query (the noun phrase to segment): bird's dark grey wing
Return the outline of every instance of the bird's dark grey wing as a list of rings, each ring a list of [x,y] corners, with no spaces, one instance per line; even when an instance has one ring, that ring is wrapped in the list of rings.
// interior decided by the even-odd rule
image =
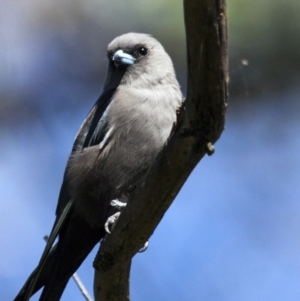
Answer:
[[[101,143],[102,139],[105,137],[106,131],[106,111],[110,103],[115,90],[115,88],[102,93],[80,128],[73,145],[72,152],[80,151],[84,148]],[[72,210],[73,203],[70,196],[66,171],[65,172],[63,181],[56,210],[56,219],[55,221],[47,243],[39,263],[36,269],[30,278],[29,282],[26,285],[26,291],[23,292],[25,301],[29,300],[30,297],[36,288],[36,284],[39,280],[39,278],[42,273],[51,249],[55,240],[59,234],[66,221],[69,217]]]
[[[102,93],[101,95],[91,110],[81,126],[79,131],[76,137],[73,145],[72,152],[79,151],[88,146],[97,144],[96,141],[101,141],[105,134],[101,132],[106,128],[104,127],[105,123],[103,119],[106,110],[111,101],[113,95],[116,89],[111,89]]]
[[[91,122],[88,130],[86,133],[85,139],[82,145],[82,149],[86,147],[92,146],[98,144],[100,144],[104,137],[108,129],[107,128],[107,119],[106,115],[107,109],[112,99],[112,97],[115,91],[115,89],[110,89],[112,90],[105,91],[100,97],[96,104],[97,106],[93,118]]]
[[[75,139],[74,144],[72,149],[72,153],[76,151],[80,151],[85,148],[93,145],[100,144],[105,135],[107,131],[106,122],[106,118],[105,113],[111,101],[113,95],[115,91],[115,89],[104,91],[99,98],[81,126],[79,131]],[[57,206],[56,211],[57,218],[58,218],[70,199],[70,195],[68,185],[68,179],[66,179],[66,172],[65,172],[60,192]]]

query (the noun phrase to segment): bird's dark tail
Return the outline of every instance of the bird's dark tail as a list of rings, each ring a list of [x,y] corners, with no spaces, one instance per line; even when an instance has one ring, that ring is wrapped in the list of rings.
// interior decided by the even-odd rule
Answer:
[[[42,287],[44,282],[41,280],[45,280],[45,277],[54,265],[55,258],[57,258],[57,247],[53,248],[52,247],[55,240],[62,229],[64,225],[70,214],[73,204],[72,200],[69,200],[59,217],[58,216],[54,224],[43,253],[41,257],[40,261],[37,267],[29,277],[28,279],[17,296],[14,301],[20,300],[21,301],[28,301],[31,296],[38,290]]]
[[[79,217],[76,217],[72,215],[69,220],[67,229],[61,233],[58,244],[58,257],[55,261],[54,269],[51,271],[51,275],[44,284],[44,288],[39,301],[57,301],[59,300],[68,281],[84,260],[93,248],[105,234],[103,226],[102,229],[91,229],[88,223]]]
[[[55,245],[51,250],[45,262],[43,269],[38,278],[36,278],[38,267],[34,270],[25,283],[18,294],[15,298],[14,301],[25,301],[27,298],[27,296],[30,292],[29,298],[34,294],[42,287],[43,287],[47,280],[48,275],[50,274],[53,268],[57,254],[57,245]],[[35,283],[34,287],[31,286],[34,281]]]
[[[41,288],[43,287],[43,291],[40,297],[39,301],[59,301],[61,296],[68,281],[73,274],[78,268],[93,248],[105,234],[104,229],[91,229],[88,223],[83,219],[72,212],[68,218],[68,222],[60,229],[59,239],[57,243],[43,260],[43,266],[39,265],[30,276],[17,296],[13,301],[28,301],[31,296]]]

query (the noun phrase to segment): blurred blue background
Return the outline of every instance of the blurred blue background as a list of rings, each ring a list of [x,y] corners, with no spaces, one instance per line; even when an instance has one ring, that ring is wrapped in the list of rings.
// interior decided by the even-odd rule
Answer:
[[[300,170],[300,139],[298,134],[300,125],[300,43],[299,0],[257,0],[228,0],[230,53],[230,95],[226,129],[216,145],[216,153],[211,157],[205,157],[194,171],[152,237],[147,252],[136,255],[133,261],[131,276],[131,300],[273,301],[278,300],[298,301],[300,297]],[[131,31],[149,33],[161,41],[173,59],[184,94],[186,90],[185,47],[182,2],[177,0],[129,1],[79,0],[36,0],[18,1],[0,0],[0,248],[0,300],[12,300],[38,261],[44,247],[43,236],[49,233],[54,219],[54,212],[65,166],[75,135],[81,123],[101,92],[106,72],[106,46],[115,36]],[[92,295],[94,250],[78,272]],[[61,300],[84,300],[71,280]]]

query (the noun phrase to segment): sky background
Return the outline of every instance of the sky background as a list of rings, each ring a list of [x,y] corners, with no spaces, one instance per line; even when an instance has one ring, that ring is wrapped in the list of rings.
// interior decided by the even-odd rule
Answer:
[[[298,301],[300,294],[300,170],[300,139],[298,134],[300,126],[300,43],[299,0],[258,0],[228,0],[229,25],[230,83],[229,105],[225,130],[215,146],[217,152],[212,156],[203,158],[187,181],[150,240],[149,250],[134,257],[131,273],[131,292],[132,300],[271,301],[281,300]],[[18,1],[0,0],[0,246],[0,300],[12,300],[38,262],[45,244],[42,238],[51,230],[58,195],[66,162],[79,127],[101,92],[106,72],[106,46],[116,36],[130,31],[150,33],[163,44],[173,60],[182,90],[186,94],[185,47],[182,2],[175,0],[132,1],[76,0],[36,0]],[[78,270],[79,275],[92,295],[93,277],[92,263],[97,247]],[[71,280],[61,300],[84,300]]]

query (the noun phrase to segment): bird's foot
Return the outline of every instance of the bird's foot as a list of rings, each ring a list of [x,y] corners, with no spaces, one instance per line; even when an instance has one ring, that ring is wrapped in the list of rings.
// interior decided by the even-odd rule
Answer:
[[[120,216],[120,212],[116,212],[116,213],[109,217],[106,222],[104,227],[106,232],[110,234],[111,233],[109,227],[115,223],[119,217]]]
[[[125,207],[126,207],[127,203],[119,201],[118,199],[115,199],[111,201],[110,205],[113,207],[115,207],[119,210]]]
[[[105,231],[110,234],[111,233],[109,228],[116,222],[119,217],[121,212],[118,212],[108,218],[106,222],[104,228],[105,226]],[[110,204],[111,206],[117,208],[119,210],[120,210],[125,207],[126,207],[127,203],[119,201],[118,199],[115,199],[110,202]]]
[[[108,218],[106,222],[104,227],[106,232],[110,234],[111,234],[110,230],[110,226],[114,225],[121,213],[120,211],[118,212],[117,212]],[[113,199],[110,204],[112,207],[116,207],[119,211],[120,210],[125,207],[126,207],[127,203],[119,201],[118,199]],[[137,252],[141,253],[147,250],[149,244],[148,241],[144,244],[144,246]]]
[[[147,250],[148,246],[149,246],[149,242],[147,240],[146,243],[144,245],[138,252],[141,253]]]

